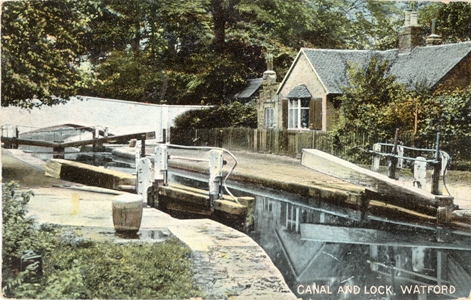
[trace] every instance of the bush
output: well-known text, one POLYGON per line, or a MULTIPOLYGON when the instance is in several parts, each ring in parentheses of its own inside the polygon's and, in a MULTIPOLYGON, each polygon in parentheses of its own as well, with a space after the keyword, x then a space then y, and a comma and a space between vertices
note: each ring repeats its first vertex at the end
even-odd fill
POLYGON ((3 296, 11 298, 60 299, 121 299, 125 298, 148 299, 188 298, 202 296, 201 290, 194 283, 189 257, 190 249, 174 238, 161 243, 149 244, 128 244, 120 245, 107 242, 94 242, 79 236, 73 230, 51 225, 36 226, 34 220, 27 217, 26 205, 33 194, 29 192, 17 193, 18 183, 3 184, 2 205, 3 210, 2 287, 3 296), (21 252, 30 249, 42 256, 42 275, 38 276, 31 267, 23 271, 19 270, 18 261, 21 252))
POLYGON ((244 127, 255 128, 257 127, 257 112, 254 104, 243 104, 239 102, 233 102, 229 104, 225 104, 205 109, 188 111, 177 117, 175 121, 175 127, 180 128, 194 128, 198 129, 207 128, 244 127))
POLYGON ((49 252, 55 247, 51 240, 52 236, 50 232, 40 231, 35 228, 35 224, 33 219, 26 216, 27 213, 26 206, 33 194, 31 191, 17 193, 19 186, 15 181, 2 185, 2 216, 3 220, 2 227, 2 257, 3 261, 2 266, 2 286, 7 289, 25 282, 30 281, 30 275, 28 271, 22 272, 19 268, 19 258, 24 250, 33 250, 40 255, 44 255, 49 252))
POLYGON ((457 161, 452 161, 450 168, 452 170, 462 171, 466 171, 471 172, 471 161, 459 160, 457 161))

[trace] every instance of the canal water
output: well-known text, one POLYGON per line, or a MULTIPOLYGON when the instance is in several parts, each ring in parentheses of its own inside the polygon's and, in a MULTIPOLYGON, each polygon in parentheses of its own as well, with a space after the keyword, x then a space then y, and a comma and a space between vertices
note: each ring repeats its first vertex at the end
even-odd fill
MULTIPOLYGON (((294 194, 228 181, 228 187, 235 196, 251 196, 256 199, 251 223, 246 229, 246 233, 260 245, 281 272, 293 292, 301 299, 403 299, 436 300, 466 298, 471 294, 471 234, 464 232, 455 232, 442 229, 395 222, 370 216, 365 219, 358 211, 334 206, 320 200, 316 201, 294 194)), ((115 161, 110 153, 82 153, 72 150, 67 159, 80 160, 95 164, 100 164, 130 172, 135 171, 133 162, 115 161)), ((169 181, 203 189, 208 187, 207 179, 200 174, 173 170, 169 175, 169 181)), ((37 152, 34 148, 24 149, 43 159, 51 159, 52 153, 37 152)))
MULTIPOLYGON (((362 221, 357 211, 327 205, 321 202, 317 206, 307 205, 308 199, 300 196, 264 188, 230 182, 227 186, 235 196, 253 196, 256 200, 252 225, 246 233, 256 241, 266 252, 281 272, 293 292, 301 299, 453 299, 469 296, 471 289, 471 239, 469 235, 456 232, 440 232, 433 228, 417 226, 370 217, 368 221, 362 221), (444 235, 447 241, 442 241, 444 235)), ((171 174, 169 181, 205 189, 208 184, 201 175, 178 171, 171 174)))

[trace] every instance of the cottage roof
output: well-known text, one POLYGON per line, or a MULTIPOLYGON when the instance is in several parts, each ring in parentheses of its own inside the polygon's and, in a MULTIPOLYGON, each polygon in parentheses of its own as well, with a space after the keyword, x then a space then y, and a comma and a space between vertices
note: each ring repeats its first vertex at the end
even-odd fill
POLYGON ((391 64, 390 72, 396 76, 397 82, 403 83, 412 88, 419 84, 424 84, 431 89, 462 60, 471 53, 471 42, 463 42, 461 43, 419 47, 414 48, 410 53, 400 54, 397 49, 384 51, 368 50, 339 50, 303 48, 301 51, 308 59, 312 67, 318 75, 328 94, 342 94, 342 87, 349 85, 346 69, 348 64, 355 64, 357 67, 366 68, 370 60, 373 56, 377 56, 382 60, 388 60, 391 64))
POLYGON ((250 79, 248 80, 248 84, 245 88, 245 89, 235 95, 236 98, 241 99, 250 99, 253 95, 259 88, 261 85, 263 81, 263 78, 257 78, 255 79, 250 79))
POLYGON ((302 84, 302 85, 297 86, 290 91, 287 96, 287 98, 293 98, 297 99, 304 98, 312 98, 312 96, 308 89, 306 85, 302 84))

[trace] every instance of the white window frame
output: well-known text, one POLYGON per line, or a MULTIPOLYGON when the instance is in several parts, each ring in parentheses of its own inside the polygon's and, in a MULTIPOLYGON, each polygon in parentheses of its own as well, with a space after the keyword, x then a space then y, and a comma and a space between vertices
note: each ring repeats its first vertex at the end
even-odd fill
POLYGON ((289 99, 288 104, 288 129, 309 129, 309 107, 310 99, 289 99), (303 123, 302 120, 303 112, 305 115, 305 121, 308 121, 303 123), (305 106, 302 106, 304 101, 305 106))
POLYGON ((272 107, 266 107, 264 111, 264 127, 267 128, 272 128, 274 125, 274 108, 272 107))

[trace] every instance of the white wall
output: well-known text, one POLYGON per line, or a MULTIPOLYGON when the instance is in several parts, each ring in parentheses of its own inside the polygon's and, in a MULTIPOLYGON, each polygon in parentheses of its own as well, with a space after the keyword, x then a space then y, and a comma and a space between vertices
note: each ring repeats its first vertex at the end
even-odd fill
POLYGON ((69 123, 87 126, 97 126, 108 127, 110 133, 115 134, 124 134, 141 132, 146 131, 155 131, 157 140, 162 141, 162 129, 166 128, 168 133, 169 127, 174 125, 174 119, 185 111, 206 108, 208 106, 176 105, 160 105, 91 97, 79 96, 82 100, 73 97, 65 104, 61 104, 50 107, 35 108, 31 110, 27 110, 14 107, 1 107, 1 125, 19 125, 20 132, 25 132, 30 130, 25 127, 30 127, 33 129, 69 123))

